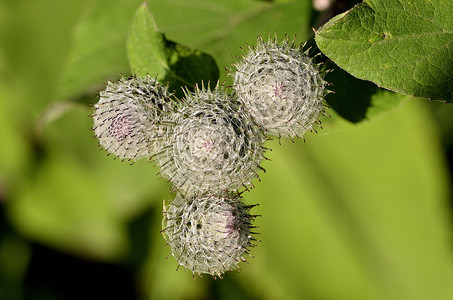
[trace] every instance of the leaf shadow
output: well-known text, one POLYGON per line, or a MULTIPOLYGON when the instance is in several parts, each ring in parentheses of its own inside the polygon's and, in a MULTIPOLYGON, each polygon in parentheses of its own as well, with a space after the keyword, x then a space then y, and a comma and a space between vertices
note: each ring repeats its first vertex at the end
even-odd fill
POLYGON ((334 70, 326 75, 325 80, 333 84, 331 90, 335 91, 326 96, 326 101, 330 107, 336 111, 341 117, 353 123, 358 123, 367 118, 368 111, 372 106, 372 96, 378 92, 379 88, 374 83, 367 81, 359 80, 340 68, 335 66, 334 70))
POLYGON ((213 57, 203 52, 189 48, 183 45, 167 40, 166 39, 167 59, 169 68, 163 80, 164 82, 168 82, 170 89, 174 91, 177 97, 180 98, 184 96, 183 87, 193 91, 195 85, 199 85, 209 83, 210 88, 214 88, 219 78, 219 70, 213 57))

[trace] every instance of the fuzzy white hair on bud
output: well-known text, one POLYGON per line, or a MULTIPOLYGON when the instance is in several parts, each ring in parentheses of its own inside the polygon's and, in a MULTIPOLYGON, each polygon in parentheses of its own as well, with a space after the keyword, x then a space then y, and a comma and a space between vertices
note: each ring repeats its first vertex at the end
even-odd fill
POLYGON ((319 122, 319 116, 325 113, 324 97, 327 92, 325 88, 326 84, 320 72, 320 66, 316 65, 310 57, 303 51, 301 46, 296 46, 287 36, 279 43, 276 38, 269 37, 267 42, 260 36, 257 41, 256 47, 251 47, 235 65, 236 69, 233 86, 238 98, 258 125, 262 127, 267 133, 281 137, 302 137, 306 131, 311 131, 315 122, 319 122))
POLYGON ((166 206, 164 202, 164 215, 162 223, 162 233, 171 248, 171 253, 176 259, 179 265, 189 269, 195 274, 208 274, 221 277, 226 271, 239 270, 238 263, 245 260, 245 256, 255 240, 252 236, 251 228, 256 228, 250 224, 256 216, 250 215, 250 210, 253 206, 247 206, 241 202, 240 196, 236 194, 219 196, 209 195, 186 198, 178 194, 173 202, 166 206))
POLYGON ((243 187, 253 186, 252 179, 258 177, 257 172, 263 169, 259 166, 264 154, 263 144, 266 139, 262 131, 258 128, 244 111, 240 104, 224 91, 221 87, 218 86, 214 89, 196 87, 193 93, 186 90, 186 99, 174 116, 173 120, 175 124, 172 128, 171 137, 166 141, 170 144, 155 158, 161 167, 161 175, 171 181, 176 189, 185 194, 209 192, 216 193, 229 190, 236 190, 243 187))
POLYGON ((100 92, 100 99, 94 106, 94 113, 92 117, 94 122, 93 129, 96 137, 99 141, 100 146, 110 153, 121 159, 136 160, 142 158, 148 158, 161 150, 162 139, 166 137, 167 129, 166 122, 170 113, 174 108, 174 102, 173 95, 168 92, 167 86, 161 85, 153 78, 148 75, 144 77, 135 76, 128 78, 123 78, 114 83, 108 82, 105 90, 100 92))

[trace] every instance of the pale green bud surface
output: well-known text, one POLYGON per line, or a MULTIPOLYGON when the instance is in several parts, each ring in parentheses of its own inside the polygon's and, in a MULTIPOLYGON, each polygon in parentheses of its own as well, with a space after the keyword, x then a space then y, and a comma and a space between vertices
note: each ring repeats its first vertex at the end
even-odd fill
POLYGON ((302 51, 300 46, 295 47, 293 43, 286 38, 279 44, 276 39, 270 39, 266 42, 259 36, 256 48, 249 47, 248 51, 235 65, 236 69, 233 86, 239 99, 257 124, 270 134, 282 137, 302 137, 306 131, 310 131, 320 115, 324 114, 325 106, 322 102, 326 93, 325 82, 320 74, 319 67, 315 65, 310 57, 302 51))
POLYGON ((167 87, 159 84, 155 79, 148 76, 143 77, 137 77, 123 78, 116 83, 108 82, 105 90, 100 92, 100 99, 94 106, 95 111, 92 117, 94 122, 93 129, 96 137, 99 141, 100 146, 110 153, 121 159, 136 160, 142 158, 148 158, 161 150, 162 140, 166 139, 167 128, 165 124, 174 105, 172 94, 168 92, 167 87))
POLYGON ((175 188, 184 194, 201 193, 208 191, 215 193, 230 190, 235 190, 252 185, 252 179, 258 177, 257 172, 261 169, 260 164, 264 151, 262 146, 265 140, 263 132, 258 128, 244 111, 240 104, 219 87, 213 89, 197 87, 194 93, 186 92, 185 103, 178 110, 173 119, 175 123, 168 145, 161 154, 156 157, 156 161, 160 164, 162 176, 172 182, 175 188))
POLYGON ((208 274, 220 277, 224 272, 239 269, 238 263, 245 260, 244 255, 248 253, 248 248, 252 246, 251 223, 254 217, 249 214, 250 206, 245 206, 240 200, 239 196, 230 195, 216 196, 211 195, 185 198, 178 194, 173 202, 164 208, 163 228, 162 233, 171 248, 171 253, 176 259, 179 265, 189 269, 195 274, 208 274))

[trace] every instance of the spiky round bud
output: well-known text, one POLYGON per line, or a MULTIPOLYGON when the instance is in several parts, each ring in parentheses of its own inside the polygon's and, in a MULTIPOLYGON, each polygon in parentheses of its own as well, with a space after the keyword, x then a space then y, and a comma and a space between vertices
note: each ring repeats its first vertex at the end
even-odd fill
POLYGON ((246 187, 250 185, 253 178, 258 177, 257 172, 261 168, 260 163, 264 153, 263 146, 265 139, 263 132, 253 123, 237 101, 233 99, 219 85, 213 90, 206 88, 196 88, 194 93, 186 91, 186 102, 173 117, 175 123, 168 146, 156 159, 160 163, 162 176, 170 180, 176 189, 186 194, 194 192, 201 193, 208 191, 216 193, 227 190, 236 190, 242 186, 246 187))
POLYGON ((244 255, 248 253, 248 248, 252 246, 251 223, 254 217, 249 214, 251 206, 247 206, 242 203, 239 195, 207 196, 185 198, 178 194, 175 199, 168 207, 164 207, 164 215, 162 223, 163 228, 162 233, 171 248, 171 253, 177 260, 178 264, 198 274, 205 273, 220 277, 225 271, 239 270, 238 263, 245 260, 244 255))
POLYGON ((161 85, 153 78, 148 75, 143 77, 134 76, 129 78, 123 78, 116 82, 108 82, 106 88, 100 94, 100 99, 94 106, 95 110, 93 116, 94 124, 93 128, 95 135, 99 140, 100 145, 106 150, 121 159, 135 160, 148 157, 160 151, 162 142, 167 130, 166 126, 167 116, 174 108, 173 95, 168 92, 167 86, 161 85))
POLYGON ((257 46, 253 48, 249 47, 249 51, 235 65, 236 69, 233 87, 236 91, 239 99, 244 105, 258 125, 271 134, 283 137, 294 137, 302 136, 307 130, 311 130, 319 115, 324 113, 325 107, 322 102, 326 93, 325 82, 320 74, 319 67, 315 65, 310 57, 302 51, 301 46, 297 46, 286 37, 282 42, 278 43, 276 38, 269 38, 266 43, 262 37, 258 37, 257 46))

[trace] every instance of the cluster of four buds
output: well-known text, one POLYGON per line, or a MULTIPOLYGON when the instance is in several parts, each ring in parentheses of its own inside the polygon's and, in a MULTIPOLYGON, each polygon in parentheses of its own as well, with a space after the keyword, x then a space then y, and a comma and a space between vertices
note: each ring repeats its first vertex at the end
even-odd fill
POLYGON ((171 253, 180 265, 190 269, 195 274, 205 273, 220 277, 226 271, 239 269, 238 263, 245 260, 249 247, 254 246, 251 206, 243 204, 240 191, 253 186, 252 180, 258 177, 258 172, 264 170, 260 165, 266 149, 264 145, 268 135, 293 138, 302 137, 306 131, 312 130, 314 125, 325 112, 325 106, 322 102, 327 91, 318 65, 298 46, 287 38, 280 42, 271 38, 266 42, 259 36, 257 46, 249 49, 235 65, 234 82, 231 90, 218 85, 214 88, 196 86, 194 92, 184 89, 184 99, 178 99, 155 79, 149 76, 124 78, 115 83, 109 82, 95 107, 93 129, 102 147, 120 159, 135 160, 145 158, 155 162, 159 167, 161 176, 170 181, 177 194, 174 200, 164 207, 163 227, 162 232, 171 249, 171 253))

